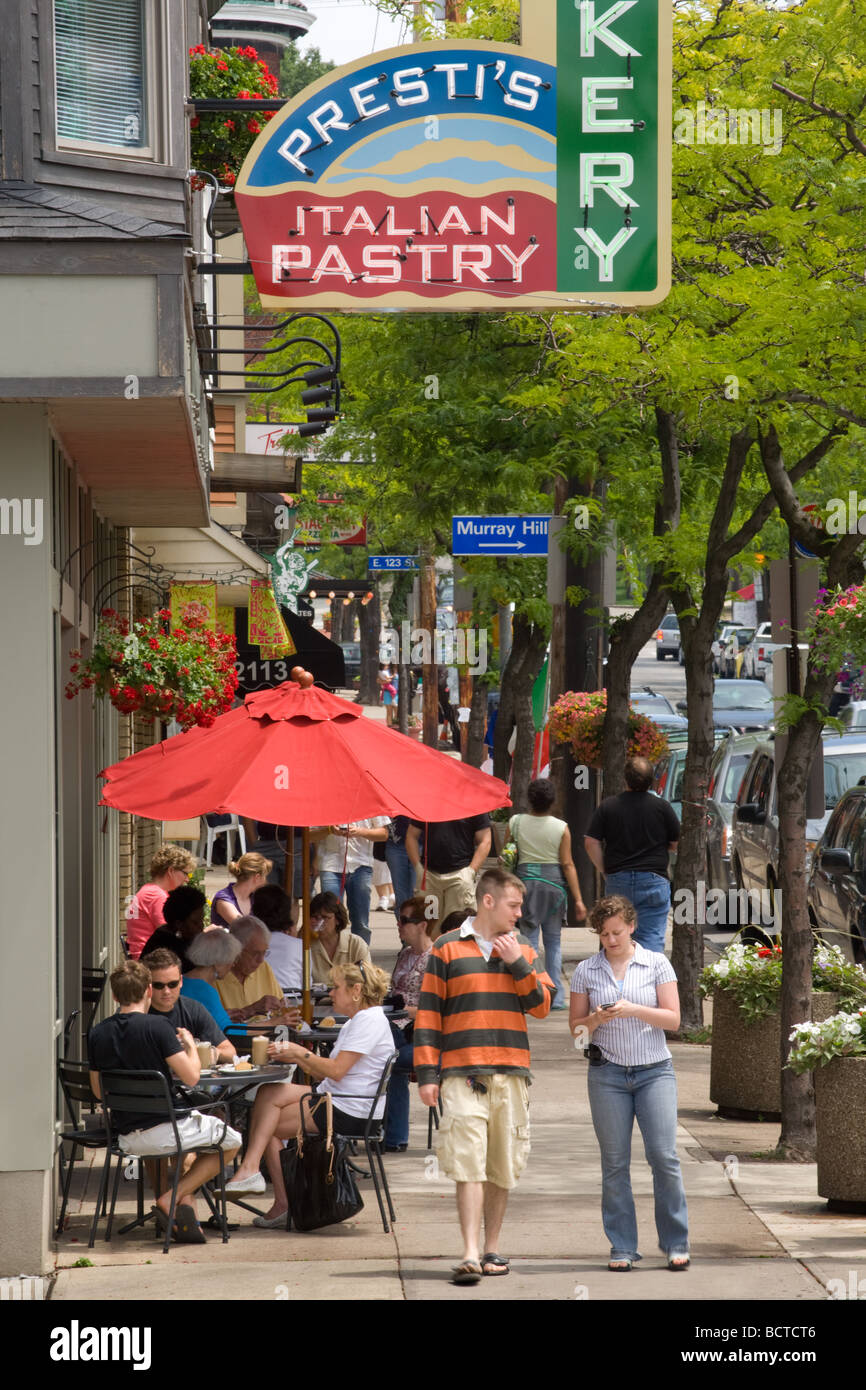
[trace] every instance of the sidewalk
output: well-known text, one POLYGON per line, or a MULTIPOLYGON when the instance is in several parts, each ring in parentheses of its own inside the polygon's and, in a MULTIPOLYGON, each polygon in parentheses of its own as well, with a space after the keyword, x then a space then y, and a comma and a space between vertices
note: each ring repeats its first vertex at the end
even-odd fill
MULTIPOLYGON (((679 1086, 679 1148, 689 1204, 693 1263, 690 1272, 674 1279, 656 1250, 650 1176, 636 1131, 632 1172, 644 1260, 627 1278, 609 1272, 600 1215, 600 1166, 586 1095, 586 1061, 574 1049, 563 1012, 540 1022, 530 1019, 534 1080, 532 1091, 532 1152, 528 1167, 510 1203, 503 1234, 503 1248, 513 1263, 504 1285, 489 1277, 470 1289, 452 1286, 448 1276, 460 1253, 453 1184, 437 1177, 434 1156, 426 1151, 427 1112, 413 1099, 410 1149, 385 1158, 397 1218, 394 1231, 385 1236, 370 1182, 361 1183, 366 1206, 355 1221, 310 1235, 253 1229, 249 1212, 234 1208, 242 1224, 225 1247, 214 1233, 206 1246, 175 1246, 163 1257, 151 1225, 87 1250, 87 1232, 99 1171, 75 1182, 68 1230, 58 1243, 54 1300, 192 1299, 503 1300, 826 1300, 829 1279, 866 1290, 866 1221, 829 1212, 817 1194, 815 1166, 755 1161, 750 1155, 776 1146, 779 1124, 733 1122, 717 1118, 709 1100, 709 1046, 672 1045, 679 1086), (82 1256, 93 1260, 93 1268, 69 1268, 82 1256)), ((378 963, 390 968, 398 946, 393 914, 372 913, 373 951, 378 963)), ((579 960, 597 948, 596 938, 581 928, 564 933, 566 978, 579 960)), ((117 1208, 133 1215, 134 1184, 123 1182, 117 1208)))

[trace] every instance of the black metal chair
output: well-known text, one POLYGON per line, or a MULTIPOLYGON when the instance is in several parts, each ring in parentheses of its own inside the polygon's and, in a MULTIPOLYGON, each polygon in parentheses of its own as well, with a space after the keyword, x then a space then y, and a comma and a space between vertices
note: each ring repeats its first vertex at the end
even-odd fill
MULTIPOLYGON (((60 1139, 72 1145, 70 1158, 67 1162, 63 1179, 61 1208, 56 1230, 58 1237, 63 1230, 73 1173, 79 1150, 107 1148, 106 1165, 110 1164, 112 1153, 119 1154, 119 1149, 112 1147, 104 1120, 97 1126, 87 1127, 80 1124, 76 1112, 76 1106, 86 1106, 93 1115, 99 1103, 90 1086, 88 1063, 61 1058, 58 1062, 58 1077, 70 1126, 61 1131, 60 1139)), ((91 1227, 88 1245, 91 1249, 95 1242, 99 1217, 105 1204, 104 1184, 101 1180, 91 1227)))
POLYGON ((83 1023, 83 1030, 86 1037, 89 1033, 101 1001, 108 973, 100 967, 90 967, 84 966, 82 970, 82 1003, 85 1008, 83 1023))
MULTIPOLYGON (((145 1213, 143 1204, 144 1184, 143 1161, 148 1158, 156 1160, 175 1157, 176 1161, 163 1253, 168 1253, 174 1224, 178 1187, 183 1166, 182 1159, 191 1146, 184 1147, 176 1124, 189 1110, 177 1110, 167 1078, 160 1071, 134 1071, 108 1070, 100 1073, 100 1082, 109 1131, 115 1141, 118 1137, 116 1120, 119 1112, 153 1115, 153 1125, 168 1123, 172 1126, 176 1151, 136 1155, 139 1159, 136 1218, 119 1229, 121 1235, 148 1221, 150 1215, 145 1213)), ((226 1179, 224 1152, 219 1142, 194 1145, 196 1153, 217 1152, 220 1156, 219 1186, 222 1193, 218 1217, 225 1244, 229 1239, 224 1188, 226 1179)), ((119 1161, 116 1168, 105 1239, 110 1240, 116 1202, 121 1166, 119 1161)), ((220 1140, 224 1138, 229 1123, 224 1102, 216 1101, 194 1106, 201 1112, 218 1109, 223 1110, 223 1129, 220 1140)), ((100 1192, 107 1190, 111 1155, 106 1160, 100 1192)))
MULTIPOLYGON (((371 1101, 364 1132, 362 1137, 370 1170, 367 1174, 352 1164, 353 1169, 362 1177, 372 1177, 385 1233, 390 1231, 382 1196, 383 1187, 392 1223, 396 1219, 384 1166, 382 1147, 384 1142, 387 1113, 387 1088, 397 1056, 396 1052, 390 1057, 383 1070, 375 1094, 371 1101), (378 1103, 384 1096, 386 1101, 381 1119, 375 1119, 375 1113, 378 1103)), ((342 1091, 337 1099, 352 1098, 370 1100, 368 1096, 353 1095, 342 1091)))

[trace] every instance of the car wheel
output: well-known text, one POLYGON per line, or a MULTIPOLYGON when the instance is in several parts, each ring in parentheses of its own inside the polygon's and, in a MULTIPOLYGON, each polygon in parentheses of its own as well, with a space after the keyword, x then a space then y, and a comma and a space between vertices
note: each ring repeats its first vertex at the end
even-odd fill
POLYGON ((657 648, 656 655, 657 660, 662 661, 664 660, 665 654, 663 651, 657 648))

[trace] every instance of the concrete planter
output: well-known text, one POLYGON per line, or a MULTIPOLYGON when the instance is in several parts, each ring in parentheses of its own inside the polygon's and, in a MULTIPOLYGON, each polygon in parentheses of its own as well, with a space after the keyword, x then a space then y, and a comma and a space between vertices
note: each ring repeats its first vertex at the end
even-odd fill
MULTIPOLYGON (((777 1120, 781 1118, 781 1025, 778 1011, 750 1023, 744 1019, 732 994, 718 990, 713 997, 713 1028, 711 1056, 710 1098, 718 1107, 720 1114, 729 1118, 777 1120)), ((838 1011, 839 995, 827 992, 814 992, 812 1006, 812 1020, 822 1021, 838 1011)))
POLYGON ((830 1200, 830 1205, 855 1203, 866 1208, 866 1129, 861 1121, 866 1112, 866 1057, 836 1057, 828 1064, 815 1070, 818 1194, 830 1200))

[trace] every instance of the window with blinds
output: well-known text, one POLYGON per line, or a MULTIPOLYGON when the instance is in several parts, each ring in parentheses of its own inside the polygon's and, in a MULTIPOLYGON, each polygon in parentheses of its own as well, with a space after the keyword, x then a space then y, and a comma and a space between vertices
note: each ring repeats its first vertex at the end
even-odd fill
POLYGON ((149 93, 152 77, 147 17, 148 0, 54 0, 57 137, 66 146, 100 147, 143 155, 151 153, 153 120, 149 93))

